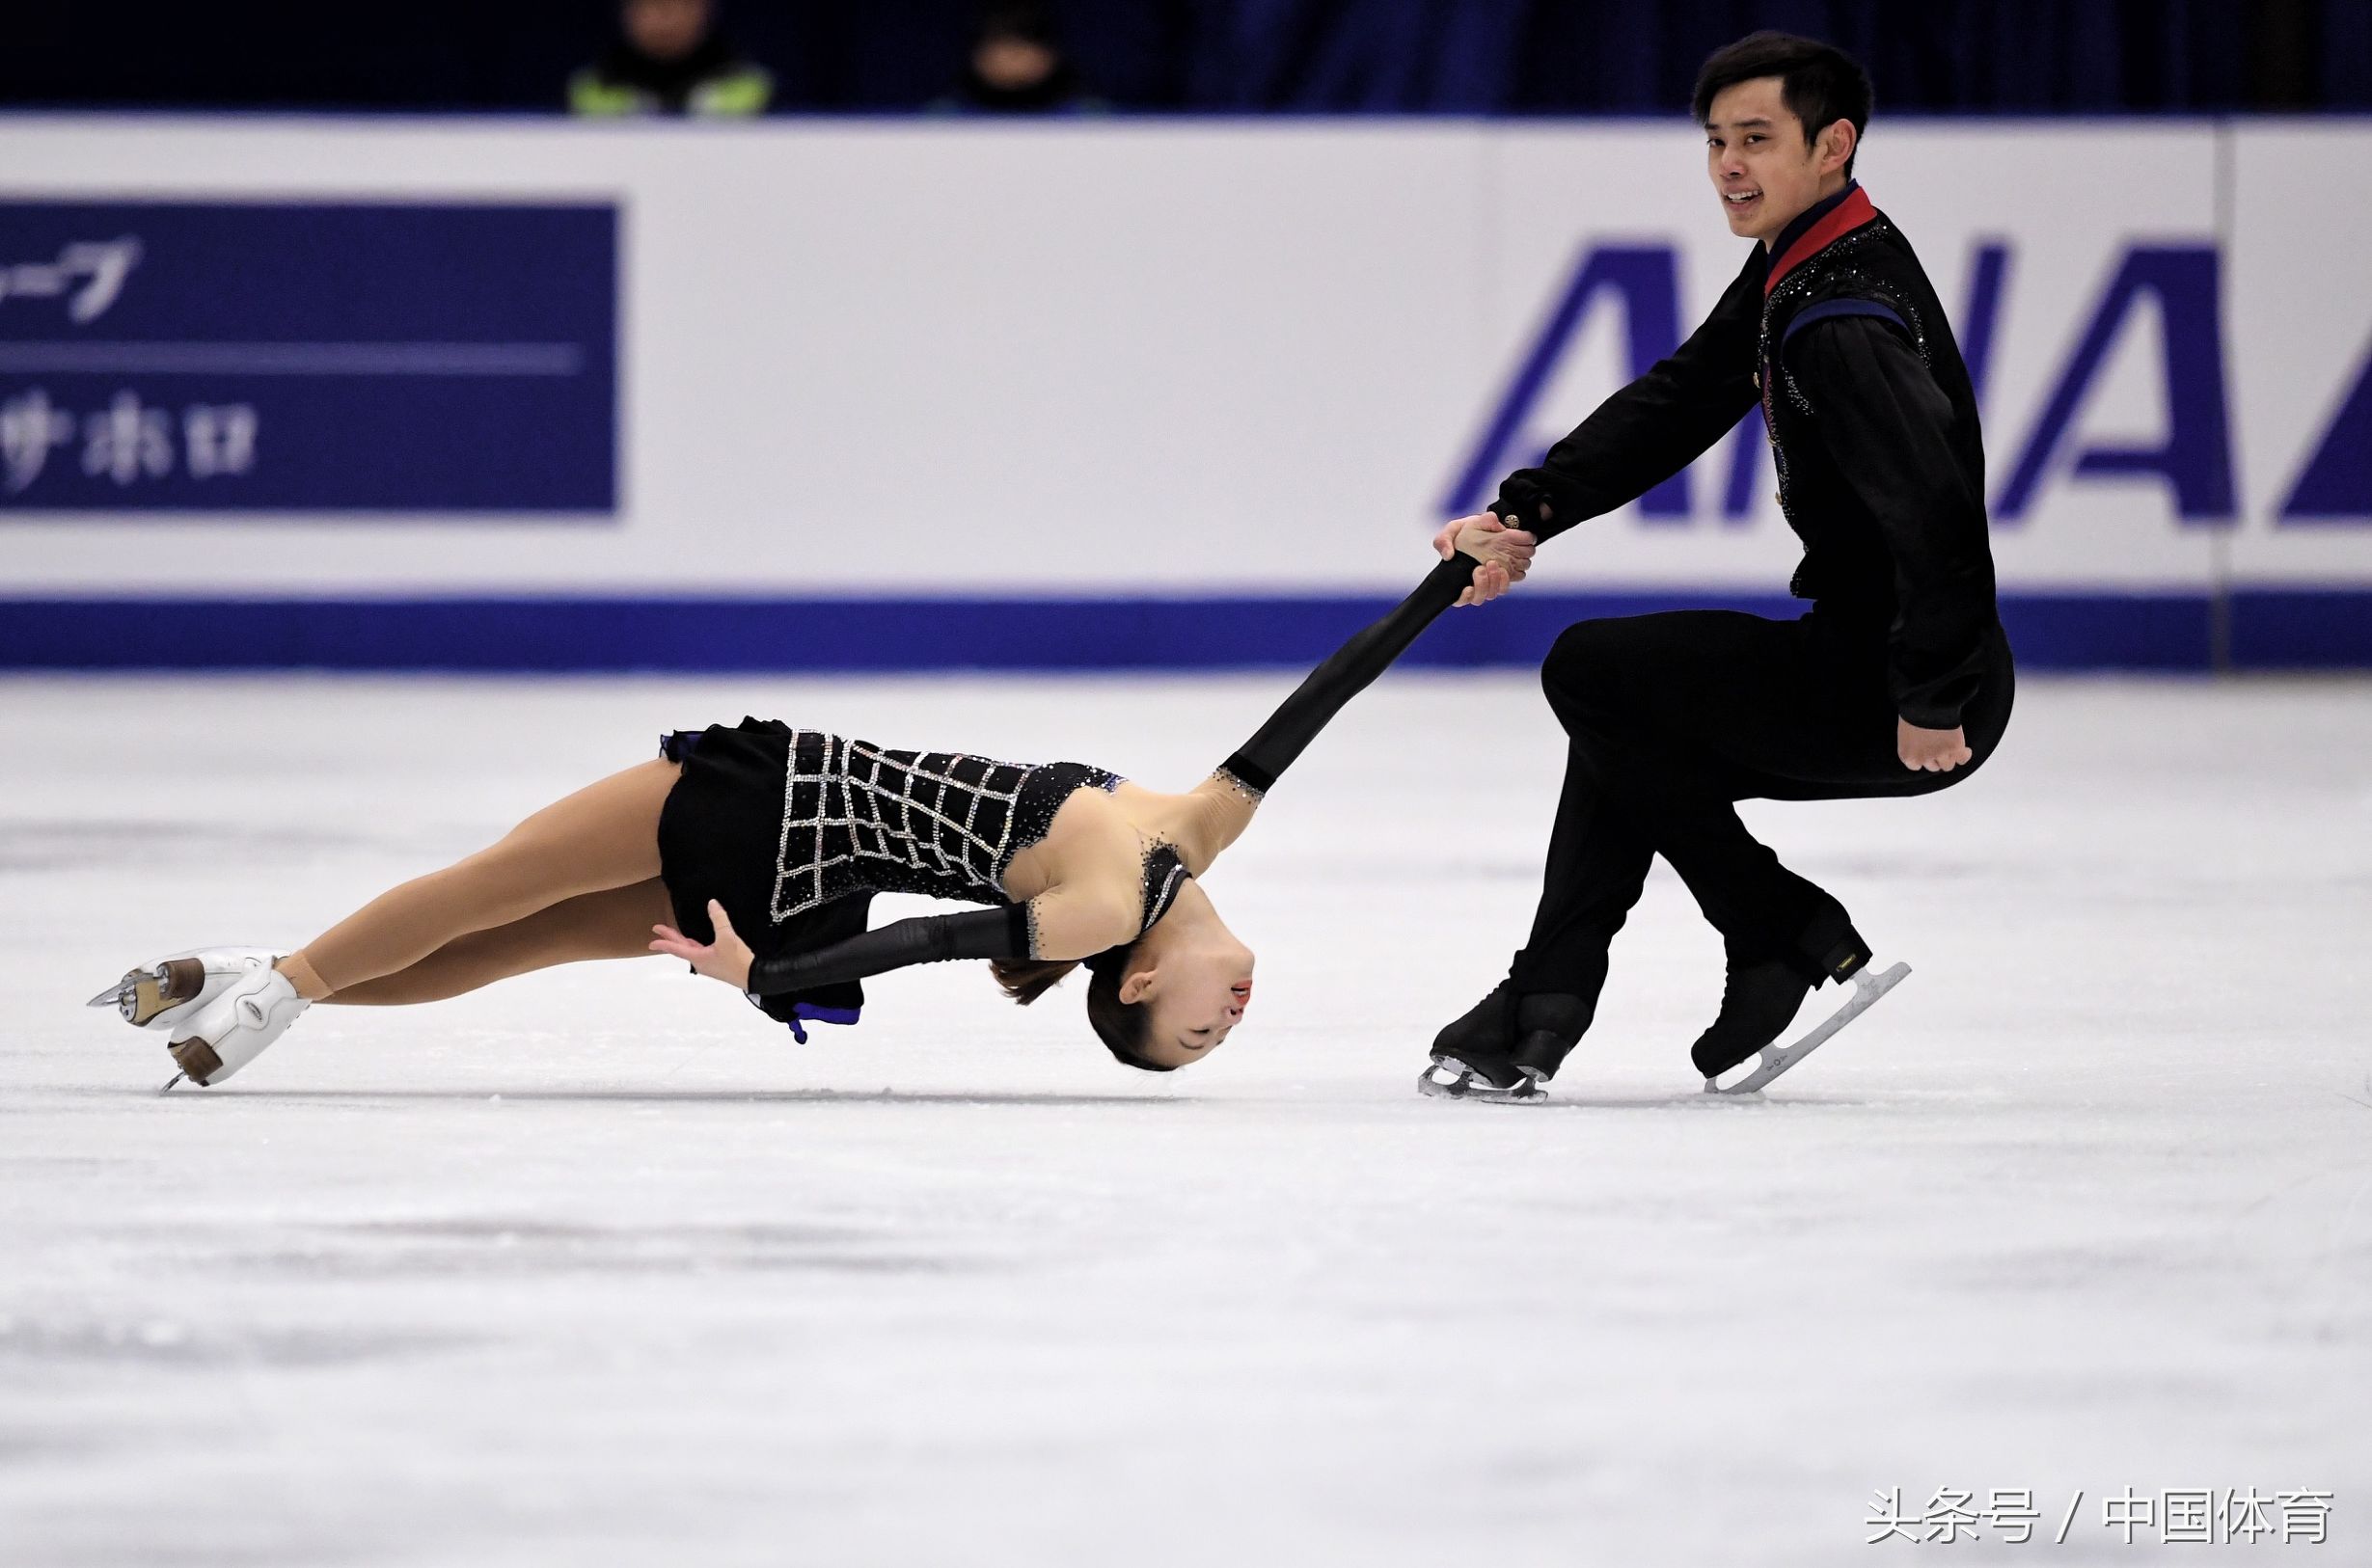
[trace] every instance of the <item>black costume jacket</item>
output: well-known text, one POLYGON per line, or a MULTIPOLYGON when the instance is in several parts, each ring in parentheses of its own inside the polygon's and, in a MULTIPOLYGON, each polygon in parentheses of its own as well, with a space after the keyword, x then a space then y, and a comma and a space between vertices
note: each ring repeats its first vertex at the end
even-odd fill
POLYGON ((1768 252, 1759 244, 1708 317, 1676 352, 1612 397, 1549 451, 1543 466, 1511 474, 1493 510, 1546 538, 1636 499, 1707 450, 1759 400, 1774 451, 1782 509, 1806 550, 1790 590, 1816 603, 1816 620, 1883 653, 1897 712, 1915 726, 1952 729, 1978 685, 1986 639, 1999 635, 1984 501, 1982 440, 1974 391, 1942 307, 1907 239, 1851 184, 1793 221, 1768 252))

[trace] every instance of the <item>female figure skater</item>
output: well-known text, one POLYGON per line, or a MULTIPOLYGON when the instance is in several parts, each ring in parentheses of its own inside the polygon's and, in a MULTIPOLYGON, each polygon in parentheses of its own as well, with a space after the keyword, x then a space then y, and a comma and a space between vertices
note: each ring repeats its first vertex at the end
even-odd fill
POLYGON ((667 736, 659 758, 601 780, 532 815, 493 847, 387 892, 294 953, 234 948, 192 952, 135 969, 91 1002, 168 1037, 179 1076, 215 1086, 252 1061, 314 1002, 391 1006, 437 1000, 556 963, 665 953, 733 986, 804 1040, 803 1020, 857 1022, 862 979, 912 963, 987 959, 1007 995, 1026 1005, 1084 961, 1089 1021, 1115 1058, 1137 1068, 1166 1071, 1204 1058, 1227 1038, 1248 1005, 1255 956, 1228 930, 1195 879, 1242 832, 1265 793, 1326 722, 1453 603, 1492 598, 1525 574, 1533 539, 1487 518, 1474 521, 1413 594, 1329 657, 1223 767, 1185 795, 1155 792, 1080 763, 1016 766, 967 754, 903 751, 759 719, 667 736), (868 901, 878 892, 917 893, 991 906, 865 929, 868 901))

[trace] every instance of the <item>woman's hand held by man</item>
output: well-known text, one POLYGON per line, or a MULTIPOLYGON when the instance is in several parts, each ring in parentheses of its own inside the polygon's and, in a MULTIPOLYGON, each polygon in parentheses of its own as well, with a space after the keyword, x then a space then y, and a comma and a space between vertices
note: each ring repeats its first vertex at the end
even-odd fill
POLYGON ((1445 561, 1460 551, 1479 559, 1472 582, 1460 595, 1458 606, 1485 604, 1501 595, 1527 575, 1537 545, 1535 534, 1509 527, 1495 514, 1484 512, 1454 520, 1443 527, 1432 541, 1437 554, 1445 561))

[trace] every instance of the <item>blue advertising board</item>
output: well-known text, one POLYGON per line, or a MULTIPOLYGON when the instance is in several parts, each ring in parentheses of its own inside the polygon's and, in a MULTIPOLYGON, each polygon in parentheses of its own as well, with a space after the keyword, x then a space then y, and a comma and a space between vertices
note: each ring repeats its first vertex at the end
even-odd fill
POLYGON ((617 209, 614 204, 0 202, 0 511, 543 513, 613 515, 617 500, 617 209))

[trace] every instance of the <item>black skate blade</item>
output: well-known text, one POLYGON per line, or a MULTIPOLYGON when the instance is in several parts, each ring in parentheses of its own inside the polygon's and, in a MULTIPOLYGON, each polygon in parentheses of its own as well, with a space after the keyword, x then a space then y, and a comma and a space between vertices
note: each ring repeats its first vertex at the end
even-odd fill
POLYGON ((1418 1086, 1421 1095, 1490 1103, 1535 1103, 1544 1101, 1548 1097, 1535 1077, 1526 1072, 1515 1085, 1501 1088, 1462 1062, 1451 1057, 1436 1057, 1420 1075, 1418 1086))
POLYGON ((1759 1065, 1744 1078, 1725 1088, 1713 1078, 1704 1079, 1705 1094, 1730 1097, 1757 1095, 1864 1013, 1911 974, 1908 963, 1896 963, 1881 973, 1865 968, 1852 977, 1853 992, 1838 1010, 1792 1043, 1784 1047, 1774 1044, 1761 1048, 1759 1065))

